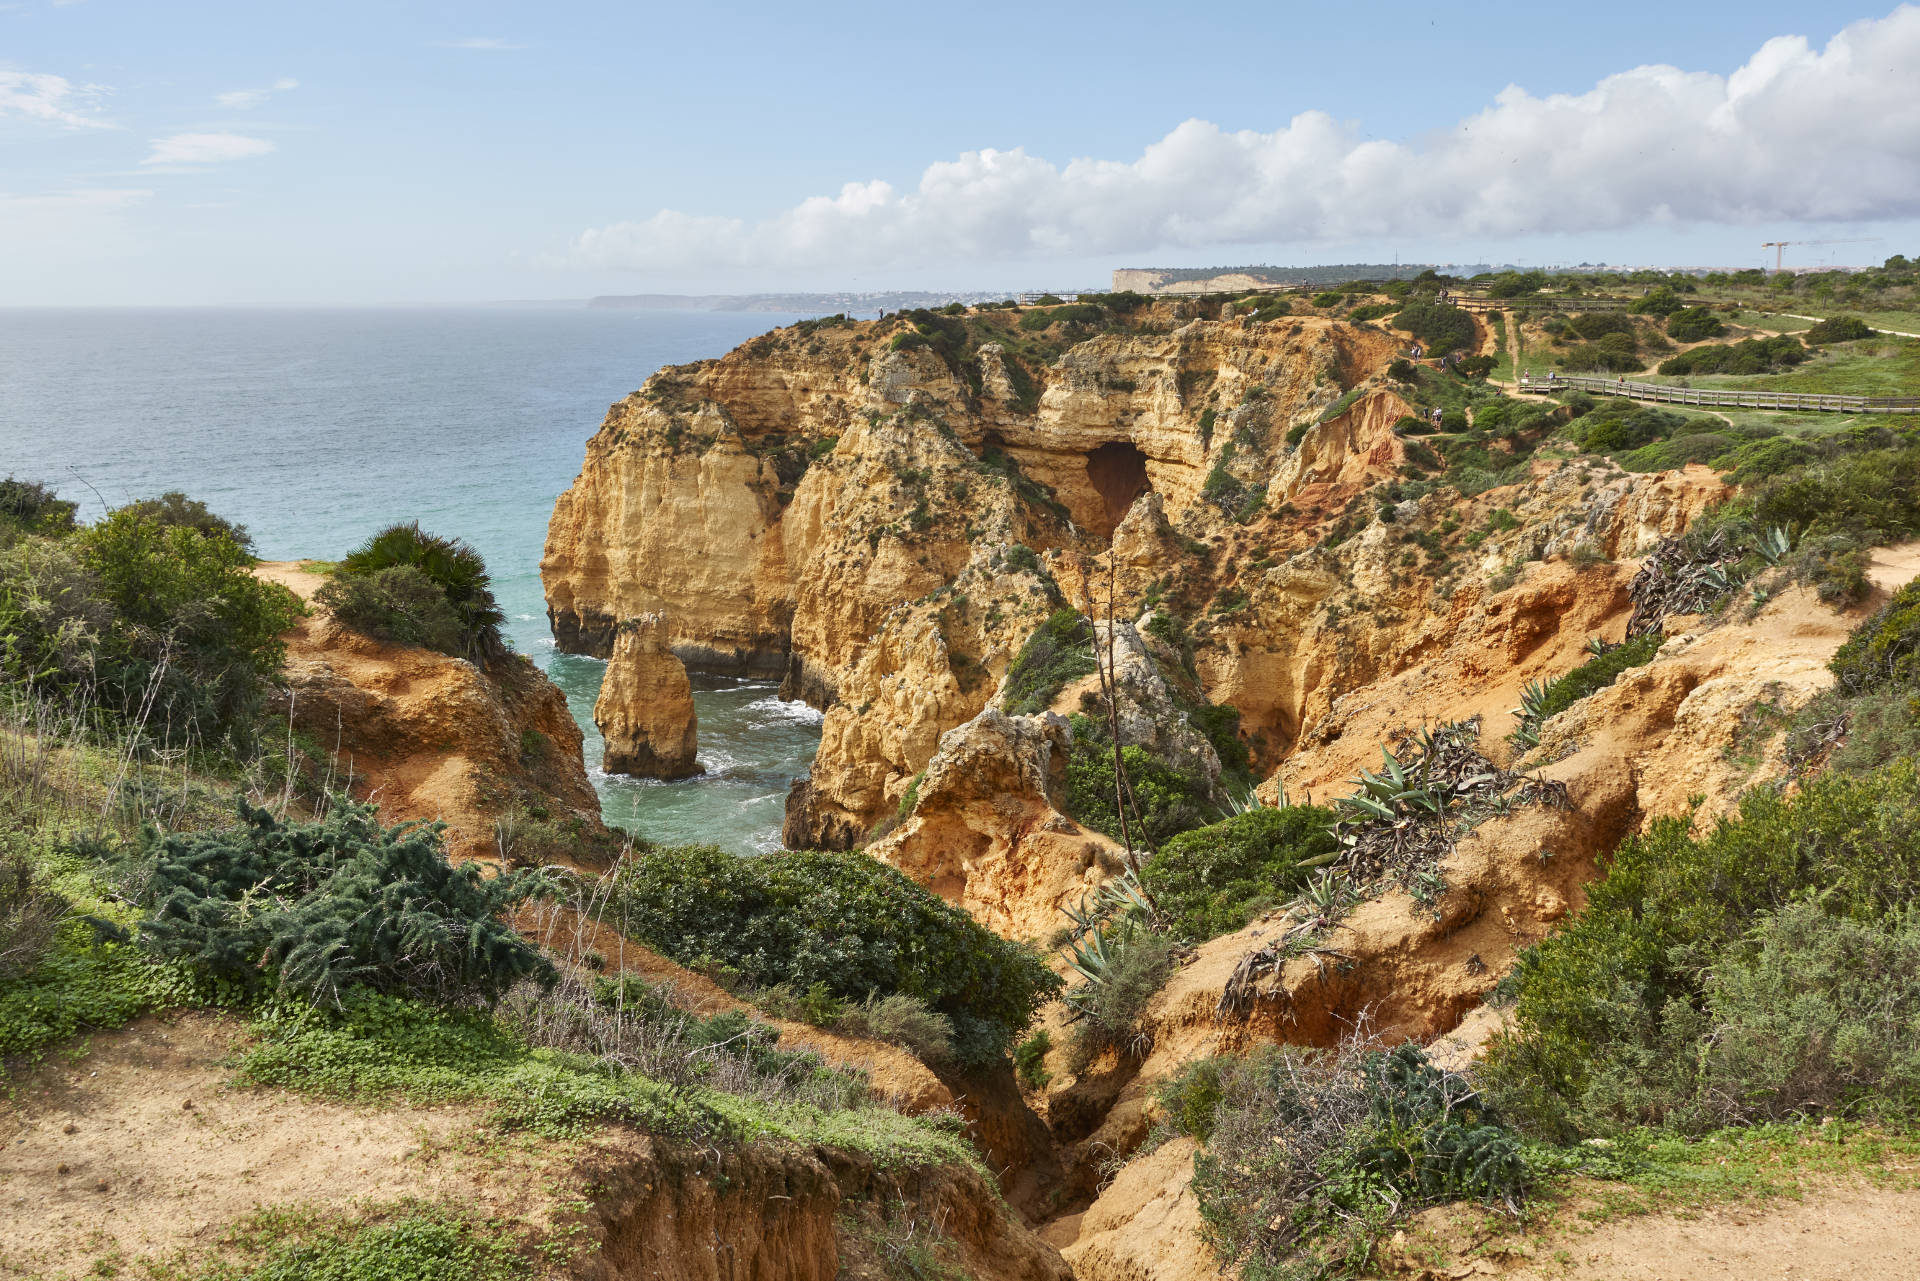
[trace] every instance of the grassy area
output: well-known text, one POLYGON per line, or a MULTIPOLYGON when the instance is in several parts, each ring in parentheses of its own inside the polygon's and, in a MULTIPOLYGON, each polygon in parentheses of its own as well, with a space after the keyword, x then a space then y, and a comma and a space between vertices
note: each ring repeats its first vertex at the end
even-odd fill
POLYGON ((1811 307, 1804 309, 1792 308, 1796 315, 1744 310, 1730 318, 1732 323, 1777 332, 1803 332, 1816 322, 1801 317, 1810 316, 1824 318, 1829 315, 1856 315, 1872 328, 1920 334, 1920 314, 1903 311, 1882 311, 1811 307))
MULTIPOLYGON (((1883 338, 1831 346, 1802 365, 1778 374, 1734 376, 1697 375, 1685 380, 1694 387, 1884 396, 1920 394, 1920 340, 1883 338)), ((1678 380, 1654 374, 1639 376, 1642 381, 1665 382, 1678 380)))

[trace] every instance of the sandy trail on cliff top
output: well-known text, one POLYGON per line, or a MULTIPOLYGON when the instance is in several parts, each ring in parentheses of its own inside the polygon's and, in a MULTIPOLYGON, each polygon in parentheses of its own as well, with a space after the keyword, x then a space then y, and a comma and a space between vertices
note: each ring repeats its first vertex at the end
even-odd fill
MULTIPOLYGON (((1522 1281, 1713 1281, 1910 1281, 1920 1274, 1920 1190, 1841 1185, 1809 1191, 1804 1200, 1711 1209, 1691 1218, 1668 1214, 1619 1220, 1580 1234, 1569 1230, 1549 1236, 1538 1260, 1508 1272, 1490 1268, 1488 1273, 1522 1281), (1552 1258, 1560 1250, 1573 1258, 1571 1267, 1552 1258)), ((1457 1270, 1437 1274, 1462 1277, 1474 1274, 1457 1270)))
POLYGON ((92 1050, 74 1061, 60 1055, 13 1080, 14 1106, 0 1112, 0 1278, 80 1275, 98 1258, 117 1252, 136 1257, 188 1250, 201 1259, 227 1228, 259 1206, 293 1203, 343 1209, 355 1200, 450 1199, 537 1218, 541 1175, 564 1155, 566 1145, 530 1142, 508 1153, 495 1146, 480 1160, 461 1151, 480 1124, 480 1113, 462 1106, 389 1110, 335 1103, 286 1092, 229 1086, 227 1060, 241 1039, 240 1022, 231 1016, 188 1014, 172 1020, 152 1016, 91 1038, 92 1050))

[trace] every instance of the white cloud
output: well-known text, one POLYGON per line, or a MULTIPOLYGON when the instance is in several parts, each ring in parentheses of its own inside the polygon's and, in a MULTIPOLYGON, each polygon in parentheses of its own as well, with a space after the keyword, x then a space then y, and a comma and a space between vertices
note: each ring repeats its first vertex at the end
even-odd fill
POLYGON ((493 52, 519 51, 526 46, 502 39, 490 37, 470 37, 461 39, 441 42, 439 47, 472 51, 493 52))
POLYGON ((216 101, 221 107, 232 110, 248 110, 264 104, 277 92, 285 92, 298 87, 298 81, 287 76, 276 80, 267 88, 249 89, 226 92, 216 95, 216 101))
POLYGON ((80 128, 110 128, 107 123, 82 114, 76 109, 93 96, 94 90, 75 86, 63 77, 50 74, 0 70, 0 116, 15 115, 42 122, 80 128))
POLYGON ((664 212, 583 231, 557 261, 577 266, 645 269, 871 267, 1017 259, 1043 255, 1138 253, 1163 248, 1600 231, 1659 223, 1864 220, 1920 217, 1920 96, 1913 93, 1913 68, 1920 65, 1920 8, 1904 4, 1885 18, 1854 23, 1817 52, 1802 36, 1771 39, 1730 77, 1648 65, 1607 77, 1583 94, 1539 97, 1510 85, 1484 111, 1412 142, 1372 141, 1324 112, 1305 112, 1275 132, 1230 131, 1189 119, 1131 161, 1077 159, 1061 166, 1018 149, 973 151, 929 166, 910 192, 881 181, 852 182, 760 221, 664 212))
POLYGON ((269 140, 228 133, 183 133, 153 140, 151 153, 142 161, 142 165, 196 166, 221 163, 265 155, 275 150, 275 144, 269 140))

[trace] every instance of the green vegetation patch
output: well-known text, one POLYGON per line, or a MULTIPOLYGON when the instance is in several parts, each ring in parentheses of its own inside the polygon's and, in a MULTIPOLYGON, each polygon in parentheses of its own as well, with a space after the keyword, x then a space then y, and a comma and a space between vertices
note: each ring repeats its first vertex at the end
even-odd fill
MULTIPOLYGON (((1206 778, 1181 771, 1138 745, 1125 745, 1121 754, 1131 792, 1127 810, 1126 832, 1136 847, 1157 848, 1179 833, 1201 827, 1219 816, 1206 778)), ((1122 827, 1116 807, 1116 776, 1112 740, 1104 724, 1077 712, 1069 718, 1073 729, 1073 743, 1069 759, 1066 804, 1067 812, 1076 822, 1121 841, 1122 827)))
POLYGON ((1066 685, 1097 670, 1092 648, 1094 635, 1091 623, 1072 608, 1063 608, 1050 615, 1027 639, 1008 670, 1002 708, 1010 714, 1034 714, 1045 711, 1066 685))
POLYGON ((787 984, 803 992, 818 982, 841 999, 862 1000, 897 992, 916 997, 954 1022, 956 1058, 965 1063, 984 1063, 1000 1057, 1060 984, 1033 950, 999 937, 899 872, 862 853, 799 852, 743 857, 708 846, 651 849, 624 866, 612 887, 606 922, 695 968, 724 965, 756 988, 787 984))
POLYGON ((1800 340, 1792 335, 1781 335, 1773 338, 1752 338, 1731 344, 1696 347, 1662 362, 1658 371, 1663 375, 1735 374, 1742 375, 1773 373, 1808 360, 1809 353, 1800 340))
MULTIPOLYGON (((457 654, 485 665, 506 654, 506 645, 499 627, 506 621, 491 590, 490 577, 480 554, 464 541, 428 533, 415 522, 393 525, 376 534, 340 561, 335 577, 371 577, 394 567, 409 566, 438 588, 458 621, 457 654)), ((402 631, 420 626, 413 615, 395 608, 393 620, 378 625, 402 631)))
POLYGON ((1253 808, 1219 822, 1175 835, 1166 841, 1142 871, 1142 880, 1177 935, 1196 943, 1241 928, 1258 912, 1291 896, 1304 884, 1310 868, 1329 861, 1339 848, 1330 830, 1335 817, 1331 811, 1309 805, 1253 808))
POLYGON ((1543 722, 1579 701, 1611 685, 1626 671, 1650 662, 1665 639, 1654 631, 1617 644, 1598 642, 1599 652, 1577 668, 1549 682, 1532 682, 1523 692, 1521 708, 1515 710, 1522 723, 1516 734, 1524 738, 1535 733, 1543 722))
POLYGON ((1429 354, 1439 356, 1473 344, 1477 337, 1477 329, 1471 317, 1464 311, 1428 300, 1415 300, 1404 307, 1392 320, 1394 327, 1409 333, 1426 344, 1429 354))

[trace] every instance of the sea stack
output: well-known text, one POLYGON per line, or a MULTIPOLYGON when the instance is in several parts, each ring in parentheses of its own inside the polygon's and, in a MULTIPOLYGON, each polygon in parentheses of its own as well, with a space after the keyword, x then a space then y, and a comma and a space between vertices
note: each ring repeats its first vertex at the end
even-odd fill
POLYGON ((626 619, 617 628, 612 654, 594 710, 594 720, 606 740, 602 767, 610 773, 667 779, 682 778, 702 772, 696 760, 696 716, 686 669, 667 644, 665 615, 656 611, 626 619))

